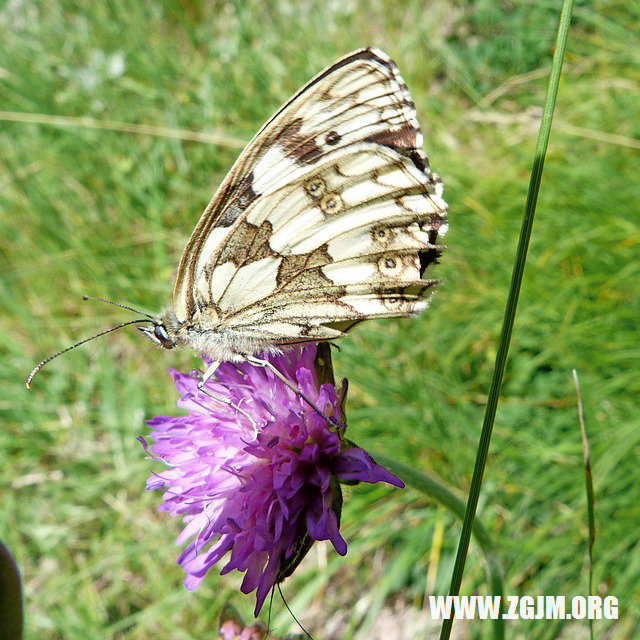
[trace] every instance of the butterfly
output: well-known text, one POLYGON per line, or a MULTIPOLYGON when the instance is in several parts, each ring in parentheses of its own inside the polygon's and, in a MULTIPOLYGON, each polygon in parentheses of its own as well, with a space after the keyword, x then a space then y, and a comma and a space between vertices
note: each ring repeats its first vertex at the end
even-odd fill
MULTIPOLYGON (((158 317, 147 316, 152 322, 138 328, 153 342, 162 348, 187 347, 213 360, 201 380, 200 386, 214 374, 221 361, 248 361, 265 367, 269 365, 255 355, 297 344, 338 339, 363 319, 415 315, 425 308, 436 281, 425 277, 428 267, 438 259, 442 247, 437 242, 447 229, 447 206, 442 197, 442 182, 429 166, 412 98, 393 60, 379 49, 367 48, 349 53, 312 79, 275 113, 243 150, 204 211, 185 248, 178 267, 171 308, 158 317)), ((47 359, 32 372, 28 384, 47 359)))

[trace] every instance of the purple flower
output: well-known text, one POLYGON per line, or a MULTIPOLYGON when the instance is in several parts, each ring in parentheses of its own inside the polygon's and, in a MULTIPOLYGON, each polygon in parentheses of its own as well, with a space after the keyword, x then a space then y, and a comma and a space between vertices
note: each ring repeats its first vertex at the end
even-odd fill
MULTIPOLYGON (((186 526, 176 541, 178 545, 191 540, 177 560, 187 574, 185 585, 190 591, 199 585, 208 570, 230 551, 222 575, 236 569, 246 573, 240 590, 247 594, 257 588, 256 617, 272 586, 290 574, 314 540, 330 540, 338 553, 344 555, 348 547, 338 531, 341 505, 339 482, 384 482, 404 487, 398 478, 374 462, 365 451, 342 442, 343 429, 332 426, 269 370, 244 363, 223 363, 217 371, 217 380, 206 383, 207 392, 229 400, 232 404, 213 399, 198 389, 194 372, 190 375, 170 370, 181 397, 177 405, 189 411, 187 416, 174 417, 162 416, 150 420, 153 455, 166 463, 169 469, 154 475, 147 481, 147 490, 163 489, 163 504, 158 508, 183 517, 186 526)), ((314 364, 316 345, 288 349, 282 356, 263 355, 329 417, 340 419, 340 407, 333 384, 319 386, 314 364)))

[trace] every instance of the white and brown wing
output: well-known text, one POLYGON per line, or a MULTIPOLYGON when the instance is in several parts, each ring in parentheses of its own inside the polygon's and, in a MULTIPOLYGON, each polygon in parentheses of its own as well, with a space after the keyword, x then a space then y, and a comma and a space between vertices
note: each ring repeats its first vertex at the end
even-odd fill
POLYGON ((433 281, 424 279, 425 269, 438 256, 437 239, 446 229, 446 205, 442 199, 440 180, 429 169, 411 97, 392 60, 378 50, 364 49, 344 57, 301 89, 260 131, 241 154, 203 214, 181 258, 174 294, 174 308, 177 320, 206 329, 208 325, 279 344, 336 337, 344 330, 364 318, 408 315, 423 310, 433 281))

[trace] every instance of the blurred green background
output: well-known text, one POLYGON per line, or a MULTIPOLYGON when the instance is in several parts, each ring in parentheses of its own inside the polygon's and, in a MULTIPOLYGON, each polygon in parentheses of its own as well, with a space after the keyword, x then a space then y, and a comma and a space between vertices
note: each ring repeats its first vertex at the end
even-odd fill
MULTIPOLYGON (((334 59, 359 46, 376 45, 394 57, 414 96, 432 167, 443 177, 452 225, 439 275, 445 279, 428 312, 417 319, 371 322, 355 330, 334 357, 337 374, 350 377, 349 435, 368 450, 385 452, 439 477, 463 497, 468 489, 509 281, 560 8, 560 1, 371 1, 103 2, 6 0, 0 4, 0 383, 0 537, 14 553, 24 574, 28 639, 214 638, 220 606, 228 599, 248 618, 255 598, 239 595, 240 574, 220 578, 212 571, 196 593, 185 592, 174 542, 182 523, 156 511, 161 495, 144 492, 146 478, 154 467, 135 440, 149 417, 178 412, 167 367, 190 368, 196 362, 189 353, 155 351, 133 328, 74 351, 45 369, 27 394, 23 378, 43 356, 131 316, 122 310, 80 300, 83 294, 103 296, 156 312, 169 302, 176 263, 195 222, 244 143, 290 94, 334 59), (66 127, 46 124, 51 115, 72 118, 66 127), (155 134, 130 132, 119 123, 150 127, 155 134)), ((598 638, 638 638, 640 613, 638 356, 640 81, 640 6, 630 1, 577 2, 521 299, 479 510, 504 565, 507 594, 587 595, 588 584, 586 499, 572 367, 580 374, 596 491, 595 590, 620 600, 620 621, 595 623, 598 638)), ((345 560, 321 543, 283 588, 292 608, 317 638, 414 638, 439 628, 423 614, 426 595, 447 593, 460 525, 456 518, 415 490, 359 486, 349 492, 342 521, 350 552, 345 560)), ((511 638, 587 638, 587 622, 518 621, 507 626, 511 638)), ((462 593, 487 594, 486 572, 473 542, 462 593)), ((491 638, 490 621, 455 624, 456 638, 491 638)), ((290 617, 276 598, 273 615, 278 634, 290 627, 290 617)))

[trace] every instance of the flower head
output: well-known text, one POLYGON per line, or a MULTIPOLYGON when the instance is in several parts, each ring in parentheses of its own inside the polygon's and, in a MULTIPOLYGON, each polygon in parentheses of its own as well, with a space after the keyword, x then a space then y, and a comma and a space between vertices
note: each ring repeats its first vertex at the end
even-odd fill
MULTIPOLYGON (((340 482, 385 482, 404 487, 398 478, 374 462, 364 450, 343 444, 341 429, 332 426, 269 370, 244 363, 223 363, 217 371, 217 381, 208 381, 204 389, 218 400, 198 389, 196 376, 170 371, 181 395, 178 405, 189 412, 185 417, 156 417, 148 422, 154 442, 151 452, 170 467, 148 479, 147 490, 164 490, 161 509, 183 517, 186 526, 176 541, 178 545, 191 540, 177 560, 188 574, 184 583, 189 590, 197 588, 208 570, 230 551, 222 575, 234 569, 246 573, 240 590, 245 594, 257 589, 256 616, 272 586, 290 574, 314 540, 330 540, 338 553, 345 555, 347 546, 338 529, 341 506, 340 482)), ((281 355, 263 355, 329 417, 340 419, 340 407, 333 384, 319 385, 314 363, 317 346, 293 347, 281 355)))

